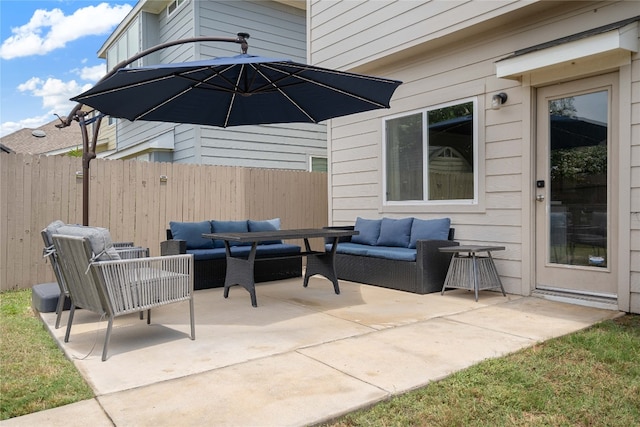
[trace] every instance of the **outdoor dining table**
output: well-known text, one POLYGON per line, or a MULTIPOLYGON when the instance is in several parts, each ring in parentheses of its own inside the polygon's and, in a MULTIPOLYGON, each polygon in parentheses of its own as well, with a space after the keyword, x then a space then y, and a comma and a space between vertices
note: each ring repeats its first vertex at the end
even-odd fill
POLYGON ((228 299, 229 287, 236 285, 241 285, 250 293, 252 306, 257 308, 257 300, 255 291, 254 270, 258 243, 264 241, 295 239, 304 239, 305 251, 296 254, 272 255, 258 258, 262 260, 267 259, 276 259, 286 257, 297 257, 306 256, 307 262, 302 286, 307 287, 310 276, 318 274, 324 276, 333 283, 335 293, 339 295, 340 291, 334 261, 339 238, 359 234, 359 231, 329 228, 321 228, 319 229, 297 229, 245 232, 205 233, 202 237, 224 241, 226 253, 226 272, 224 288, 224 297, 228 299), (251 243, 251 249, 247 258, 232 255, 230 242, 251 243), (312 250, 309 242, 309 238, 318 238, 331 239, 332 244, 330 250, 316 251, 312 250))

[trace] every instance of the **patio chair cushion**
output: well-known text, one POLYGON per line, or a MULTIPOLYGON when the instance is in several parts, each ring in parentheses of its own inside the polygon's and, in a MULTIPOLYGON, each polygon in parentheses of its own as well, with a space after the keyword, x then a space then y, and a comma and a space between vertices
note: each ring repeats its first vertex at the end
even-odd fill
POLYGON ((411 236, 408 248, 416 248, 416 244, 417 240, 448 240, 450 225, 451 223, 450 218, 444 218, 424 220, 416 218, 413 221, 411 228, 411 236))
MULTIPOLYGON (((247 220, 237 221, 228 221, 212 220, 211 223, 212 229, 214 233, 242 232, 249 232, 247 220)), ((230 246, 244 246, 251 245, 251 242, 230 242, 230 246)), ((224 247, 224 244, 222 240, 214 240, 214 247, 224 247)))
POLYGON ((381 224, 379 237, 376 244, 378 246, 408 247, 409 244, 413 218, 394 219, 390 218, 383 218, 381 224))
MULTIPOLYGON (((273 218, 275 219, 260 221, 248 220, 248 229, 250 232, 271 231, 276 230, 280 230, 281 222, 280 218, 273 218)), ((259 243, 261 244, 280 244, 283 242, 280 240, 272 240, 270 241, 265 241, 259 243)))
POLYGON ((95 260, 100 261, 117 260, 121 259, 113 245, 110 234, 108 229, 100 227, 92 227, 76 225, 66 225, 59 228, 58 229, 56 234, 88 238, 95 260))
POLYGON ((47 244, 52 246, 53 242, 53 241, 51 237, 53 234, 57 234, 59 229, 67 224, 60 220, 56 220, 51 223, 45 227, 43 231, 46 233, 48 240, 47 244))
POLYGON ((214 248, 214 244, 211 239, 203 238, 201 234, 210 233, 212 229, 210 221, 192 222, 184 222, 170 221, 169 225, 174 239, 181 240, 185 240, 187 249, 209 249, 214 248))
POLYGON ((357 217, 354 230, 359 232, 359 234, 352 237, 351 242, 356 243, 370 245, 376 245, 378 239, 380 234, 380 229, 382 221, 381 219, 366 219, 359 217, 357 217))

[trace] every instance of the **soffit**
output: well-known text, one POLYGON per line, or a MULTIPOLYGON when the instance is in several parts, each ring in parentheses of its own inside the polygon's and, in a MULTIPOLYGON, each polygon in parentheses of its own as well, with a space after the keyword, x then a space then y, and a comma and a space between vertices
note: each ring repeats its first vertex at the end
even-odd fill
POLYGON ((517 51, 508 57, 496 62, 496 74, 498 78, 518 79, 527 74, 531 75, 548 73, 550 70, 559 68, 574 69, 580 68, 584 71, 596 72, 599 68, 603 70, 621 66, 629 62, 631 52, 638 52, 638 23, 640 16, 590 30, 517 51))

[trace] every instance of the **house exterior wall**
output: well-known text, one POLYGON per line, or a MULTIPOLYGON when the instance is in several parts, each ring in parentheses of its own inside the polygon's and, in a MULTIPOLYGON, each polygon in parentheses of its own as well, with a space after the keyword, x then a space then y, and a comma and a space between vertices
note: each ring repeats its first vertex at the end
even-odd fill
MULTIPOLYGON (((413 216, 425 218, 450 217, 459 239, 468 244, 478 243, 504 245, 507 251, 493 253, 506 291, 528 296, 534 289, 534 210, 535 97, 536 86, 580 77, 581 71, 556 70, 546 75, 516 79, 496 78, 496 62, 518 50, 626 19, 638 15, 637 5, 632 2, 353 2, 333 2, 311 1, 309 5, 310 58, 313 64, 398 79, 404 82, 395 93, 389 110, 380 110, 331 120, 328 130, 329 173, 329 219, 333 225, 353 224, 357 216, 368 218, 413 216), (478 120, 479 196, 476 204, 435 204, 392 206, 383 204, 382 146, 383 118, 469 97, 478 99, 478 120), (491 95, 503 91, 508 93, 508 102, 499 110, 491 110, 491 95)), ((637 52, 632 54, 630 63, 619 67, 620 105, 619 159, 618 195, 620 206, 618 235, 612 238, 620 252, 618 298, 620 309, 640 312, 640 72, 640 59, 637 52)), ((593 73, 613 71, 600 63, 593 73)))
MULTIPOLYGON (((174 162, 185 163, 308 170, 310 156, 326 157, 326 129, 325 125, 305 124, 246 126, 223 129, 214 127, 152 122, 130 122, 120 119, 117 124, 117 135, 119 155, 126 152, 126 158, 137 157, 142 153, 155 149, 156 141, 162 140, 164 145, 170 136, 172 143, 171 148, 162 148, 171 151, 174 162)), ((246 32, 250 34, 248 53, 261 56, 286 58, 306 63, 306 14, 304 10, 274 1, 204 1, 186 0, 168 17, 165 9, 156 14, 146 12, 147 26, 142 25, 143 37, 150 37, 148 28, 155 28, 157 32, 157 43, 202 36, 234 36, 239 32, 246 32)), ((162 50, 147 63, 161 63, 184 62, 219 56, 234 56, 241 53, 239 43, 190 43, 162 50)))

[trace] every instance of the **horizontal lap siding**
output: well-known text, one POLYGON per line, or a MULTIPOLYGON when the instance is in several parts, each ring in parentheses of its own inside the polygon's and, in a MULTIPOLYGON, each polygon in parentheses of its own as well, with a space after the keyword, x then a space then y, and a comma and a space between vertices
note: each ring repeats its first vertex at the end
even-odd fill
MULTIPOLYGON (((529 277, 523 278, 523 256, 529 257, 529 210, 532 206, 530 185, 532 180, 531 161, 532 146, 529 111, 530 89, 519 81, 495 78, 495 62, 517 50, 633 16, 632 3, 602 3, 596 12, 586 4, 535 2, 527 6, 522 2, 399 2, 393 3, 315 2, 311 2, 312 61, 319 65, 347 69, 363 69, 372 74, 398 79, 404 82, 393 95, 390 110, 381 110, 332 121, 330 155, 332 169, 330 219, 335 225, 352 224, 356 216, 375 217, 388 216, 451 217, 456 230, 456 237, 464 243, 497 244, 506 246, 506 250, 494 253, 507 290, 527 292, 529 277), (386 210, 382 205, 381 156, 383 117, 478 95, 480 127, 480 204, 475 210, 453 205, 437 208, 407 206, 386 210), (490 108, 491 95, 505 90, 509 96, 507 104, 497 111, 490 108), (411 35, 395 24, 400 17, 411 35), (503 23, 489 28, 482 20, 503 23), (522 16, 533 9, 539 13, 522 16), (339 20, 328 19, 333 15, 340 15, 339 20)), ((640 178, 640 66, 638 55, 634 53, 632 67, 632 90, 631 209, 631 303, 635 311, 640 310, 640 178)))
POLYGON ((358 2, 346 1, 330 3, 316 0, 311 2, 309 11, 312 15, 311 59, 313 64, 334 68, 346 69, 363 64, 373 59, 436 39, 455 32, 483 20, 487 20, 525 6, 529 2, 515 1, 491 2, 461 1, 401 2, 358 2), (340 44, 340 49, 338 53, 331 47, 340 44))
POLYGON ((631 168, 630 214, 631 236, 630 240, 631 244, 630 266, 631 272, 630 280, 631 292, 631 308, 633 312, 640 313, 640 56, 637 52, 633 57, 631 68, 632 89, 631 98, 632 105, 631 112, 631 168))
MULTIPOLYGON (((327 225, 327 173, 264 169, 98 159, 91 162, 90 172, 89 225, 109 228, 113 241, 132 241, 137 245, 150 248, 151 255, 159 256, 159 244, 165 237, 165 231, 170 221, 232 220, 281 218, 283 228, 312 228, 327 225), (159 180, 162 175, 167 177, 166 183, 159 180)), ((55 281, 50 267, 42 257, 43 243, 39 231, 58 218, 66 223, 82 223, 82 180, 76 178, 76 171, 81 170, 81 160, 77 158, 0 154, 0 290, 27 288, 34 284, 55 281)))

